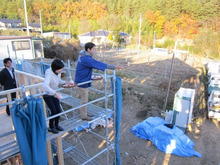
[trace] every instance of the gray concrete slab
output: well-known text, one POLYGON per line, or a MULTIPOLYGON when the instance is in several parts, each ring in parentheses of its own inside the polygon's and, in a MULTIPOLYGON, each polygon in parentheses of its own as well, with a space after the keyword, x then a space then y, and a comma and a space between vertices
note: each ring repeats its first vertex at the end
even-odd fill
MULTIPOLYGON (((3 134, 13 130, 12 127, 12 120, 11 116, 9 116, 7 115, 5 109, 7 108, 5 107, 0 107, 0 134, 3 134)), ((0 144, 3 145, 8 143, 14 140, 14 135, 12 134, 10 135, 8 135, 4 137, 0 138, 0 144)), ((5 102, 7 100, 5 99, 1 99, 0 102, 1 103, 5 102)))

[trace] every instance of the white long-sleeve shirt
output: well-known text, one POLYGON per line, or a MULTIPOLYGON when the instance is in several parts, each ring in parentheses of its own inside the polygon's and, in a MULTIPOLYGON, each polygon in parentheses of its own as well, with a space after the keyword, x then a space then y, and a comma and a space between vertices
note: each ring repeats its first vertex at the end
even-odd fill
POLYGON ((12 68, 10 68, 6 67, 10 74, 13 80, 13 78, 14 78, 12 70, 12 68))
POLYGON ((60 84, 64 84, 66 82, 62 80, 61 79, 61 73, 57 75, 53 72, 51 68, 50 68, 46 70, 45 74, 45 78, 43 86, 43 92, 44 92, 49 95, 54 95, 56 93, 55 90, 58 89, 58 85, 60 84))

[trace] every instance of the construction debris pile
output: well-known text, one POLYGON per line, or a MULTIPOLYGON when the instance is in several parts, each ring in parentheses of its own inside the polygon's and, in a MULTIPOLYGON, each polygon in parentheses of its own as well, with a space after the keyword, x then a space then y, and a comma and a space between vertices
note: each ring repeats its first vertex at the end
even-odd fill
POLYGON ((78 59, 78 52, 80 48, 81 47, 76 47, 70 44, 56 44, 58 45, 53 45, 47 48, 44 48, 44 54, 45 58, 49 58, 53 59, 54 58, 58 58, 66 62, 69 59, 75 61, 78 59))

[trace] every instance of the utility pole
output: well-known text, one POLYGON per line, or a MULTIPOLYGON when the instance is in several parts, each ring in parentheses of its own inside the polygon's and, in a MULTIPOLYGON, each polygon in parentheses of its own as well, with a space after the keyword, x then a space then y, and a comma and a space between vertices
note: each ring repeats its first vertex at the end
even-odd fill
POLYGON ((155 50, 156 44, 155 45, 156 36, 156 31, 154 31, 154 36, 153 40, 154 38, 153 43, 153 47, 155 50))
POLYGON ((69 33, 71 39, 71 33, 70 28, 70 24, 69 22, 68 29, 69 27, 69 33))
POLYGON ((41 11, 42 10, 39 10, 40 22, 41 33, 41 37, 43 32, 42 25, 41 12, 41 11))
POLYGON ((26 5, 26 0, 24 0, 24 4, 25 14, 26 21, 27 31, 27 35, 30 36, 29 31, 28 19, 26 5))
POLYGON ((139 39, 138 52, 140 52, 140 48, 141 38, 141 21, 142 23, 141 13, 139 13, 140 14, 140 18, 139 22, 140 20, 139 27, 139 39))

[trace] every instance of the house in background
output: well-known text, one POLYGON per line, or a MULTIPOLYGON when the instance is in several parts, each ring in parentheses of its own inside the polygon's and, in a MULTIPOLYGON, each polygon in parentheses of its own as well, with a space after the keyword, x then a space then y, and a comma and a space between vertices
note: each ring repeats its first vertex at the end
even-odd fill
POLYGON ((7 29, 12 29, 10 28, 17 29, 21 29, 22 31, 22 24, 21 20, 17 19, 10 19, 0 18, 0 29, 4 30, 7 29))
POLYGON ((120 38, 123 39, 126 44, 130 44, 131 42, 131 35, 127 33, 123 32, 119 32, 120 38))
POLYGON ((29 29, 31 32, 41 32, 41 27, 39 23, 28 23, 29 29))
POLYGON ((0 59, 3 59, 9 57, 13 59, 33 59, 37 58, 44 57, 43 46, 42 39, 40 38, 36 38, 29 36, 0 36, 0 48, 1 52, 0 55, 0 59))
POLYGON ((81 44, 84 44, 88 42, 92 42, 97 45, 102 45, 100 44, 106 43, 108 42, 108 38, 109 32, 104 30, 99 30, 92 32, 93 31, 85 33, 78 36, 79 39, 81 44))
POLYGON ((71 39, 71 33, 67 32, 45 32, 41 35, 45 38, 50 37, 54 37, 55 38, 56 37, 62 39, 60 40, 67 39, 71 39))
MULTIPOLYGON (((82 34, 78 36, 81 44, 84 44, 88 42, 92 42, 97 45, 101 45, 107 43, 109 43, 108 37, 111 32, 100 29, 100 30, 95 31, 93 32, 89 32, 82 34)), ((129 44, 130 42, 131 35, 127 33, 121 32, 119 32, 120 37, 124 40, 126 44, 129 44)), ((114 39, 114 36, 113 37, 114 39)))
MULTIPOLYGON (((22 27, 22 21, 18 19, 10 19, 0 18, 0 30, 12 29, 23 30, 23 31, 27 30, 27 27, 22 27)), ((41 27, 39 23, 28 23, 29 29, 32 32, 41 32, 41 27)))

